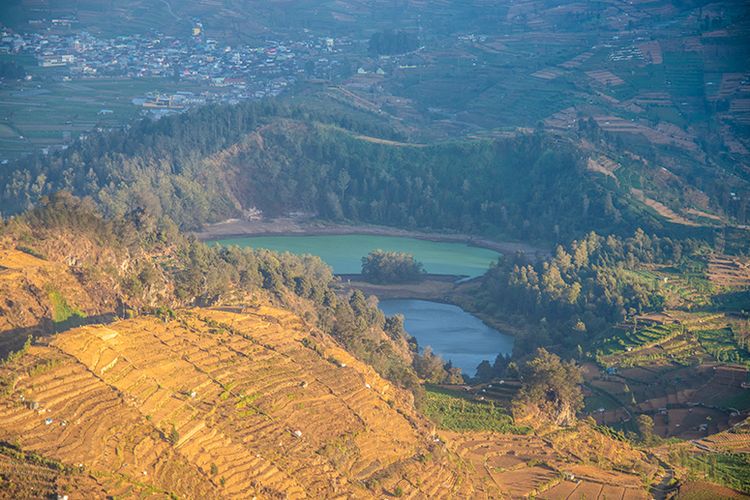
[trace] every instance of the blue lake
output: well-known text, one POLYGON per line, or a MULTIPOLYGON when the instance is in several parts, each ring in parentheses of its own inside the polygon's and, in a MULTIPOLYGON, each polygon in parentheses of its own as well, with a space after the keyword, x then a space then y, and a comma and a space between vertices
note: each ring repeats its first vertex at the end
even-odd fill
POLYGON ((446 361, 452 361, 454 366, 461 368, 463 374, 474 376, 479 363, 487 358, 492 364, 499 353, 511 355, 514 342, 513 336, 502 333, 486 325, 478 318, 470 314, 457 306, 429 301, 408 299, 394 299, 380 301, 380 307, 386 315, 402 314, 405 319, 405 329, 416 338, 421 349, 428 345, 446 361))

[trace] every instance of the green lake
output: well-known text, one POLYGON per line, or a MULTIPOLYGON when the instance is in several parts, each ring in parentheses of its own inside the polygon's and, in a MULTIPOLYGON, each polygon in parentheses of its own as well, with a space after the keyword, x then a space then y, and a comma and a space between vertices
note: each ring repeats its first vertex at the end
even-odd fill
POLYGON ((297 254, 310 254, 318 256, 333 268, 335 274, 358 274, 361 270, 361 258, 373 250, 378 249, 411 253, 423 265, 426 271, 432 274, 455 275, 474 277, 482 275, 500 255, 495 251, 457 242, 440 242, 404 237, 353 234, 355 235, 283 236, 262 236, 238 237, 214 240, 210 244, 235 245, 243 247, 263 248, 282 252, 286 251, 297 254))

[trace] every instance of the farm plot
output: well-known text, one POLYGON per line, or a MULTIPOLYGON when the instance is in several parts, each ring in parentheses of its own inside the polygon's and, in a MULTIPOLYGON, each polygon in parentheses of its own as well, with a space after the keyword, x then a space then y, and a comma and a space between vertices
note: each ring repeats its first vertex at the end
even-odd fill
MULTIPOLYGON (((610 460, 617 462, 617 467, 626 469, 642 459, 640 453, 628 449, 619 442, 590 429, 566 430, 549 437, 488 433, 446 433, 446 438, 451 448, 476 474, 472 477, 477 491, 488 491, 487 485, 498 485, 502 494, 515 498, 532 495, 542 498, 565 498, 575 490, 582 494, 586 492, 586 498, 611 498, 615 491, 619 497, 634 498, 646 498, 639 475, 613 471, 610 460), (597 465, 582 465, 581 460, 591 462, 592 457, 597 465)), ((656 469, 647 467, 645 474, 652 474, 656 469)))
POLYGON ((724 362, 743 365, 750 367, 750 353, 745 349, 739 346, 736 341, 730 328, 720 328, 722 329, 700 330, 695 332, 695 335, 704 349, 719 362, 724 362))
POLYGON ((40 90, 36 85, 28 84, 0 89, 0 126, 0 158, 10 159, 51 146, 58 146, 70 141, 82 134, 97 128, 108 129, 122 126, 138 116, 142 109, 132 104, 132 99, 152 91, 195 90, 202 88, 195 85, 161 79, 126 80, 113 78, 53 83, 40 90), (107 114, 101 113, 105 108, 107 114))
POLYGON ((604 341, 600 350, 602 354, 599 359, 606 366, 614 365, 623 366, 635 366, 646 360, 651 360, 659 364, 663 364, 664 345, 670 341, 676 340, 685 335, 685 330, 681 325, 653 324, 649 325, 628 327, 624 326, 616 333, 604 341))
POLYGON ((133 408, 122 395, 96 377, 85 367, 68 356, 48 348, 33 347, 14 367, 17 379, 11 390, 0 402, 0 417, 4 424, 1 430, 3 440, 19 443, 23 449, 33 451, 67 464, 83 464, 91 471, 118 471, 117 477, 103 484, 108 491, 120 492, 137 486, 141 478, 148 477, 147 482, 157 491, 188 494, 191 490, 212 499, 210 484, 206 478, 180 456, 174 453, 147 419, 133 408), (182 475, 183 481, 174 480, 182 475))
POLYGON ((738 432, 731 430, 712 435, 698 441, 698 444, 711 450, 718 451, 741 453, 750 453, 750 433, 738 432))
POLYGON ((724 287, 750 287, 750 262, 742 259, 724 256, 713 256, 708 263, 708 278, 711 282, 724 287))
POLYGON ((95 479, 77 468, 67 466, 34 453, 25 451, 16 446, 8 444, 0 444, 0 498, 54 498, 67 493, 80 498, 99 498, 104 497, 105 493, 95 479))
POLYGON ((50 347, 34 346, 12 366, 16 378, 0 402, 0 416, 4 423, 0 439, 19 440, 22 447, 68 463, 80 463, 99 474, 118 470, 104 486, 108 493, 132 494, 140 483, 157 491, 208 498, 251 494, 324 497, 340 494, 359 497, 368 495, 362 484, 371 484, 373 496, 382 493, 377 484, 396 486, 407 471, 416 481, 410 486, 419 494, 439 490, 448 496, 454 491, 439 489, 440 484, 452 484, 464 495, 471 495, 460 472, 443 459, 428 463, 418 460, 441 446, 432 440, 429 424, 399 402, 406 396, 324 336, 314 337, 298 317, 283 311, 262 307, 250 313, 203 309, 180 313, 178 319, 166 323, 151 317, 75 329, 53 337, 50 347))

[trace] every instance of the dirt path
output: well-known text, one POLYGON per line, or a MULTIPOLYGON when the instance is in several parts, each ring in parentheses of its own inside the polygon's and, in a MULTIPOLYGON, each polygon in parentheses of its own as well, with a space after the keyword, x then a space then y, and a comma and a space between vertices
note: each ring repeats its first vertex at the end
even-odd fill
POLYGON ((679 490, 679 483, 674 483, 674 469, 655 454, 649 454, 651 458, 655 458, 658 461, 664 472, 659 482, 651 485, 649 492, 655 500, 664 500, 669 498, 673 498, 675 493, 679 490))
POLYGON ((358 234, 405 237, 442 242, 462 242, 470 245, 489 249, 506 254, 521 252, 525 253, 533 258, 540 259, 550 254, 548 250, 527 243, 506 241, 495 241, 464 234, 447 234, 405 230, 391 227, 362 224, 358 225, 338 224, 321 221, 310 218, 294 217, 282 217, 278 218, 248 221, 236 219, 232 219, 219 223, 207 225, 202 231, 192 233, 198 238, 205 241, 224 238, 248 236, 297 235, 337 235, 358 234))
POLYGON ((450 303, 450 296, 456 285, 455 280, 460 277, 435 275, 417 283, 395 284, 374 284, 362 280, 361 275, 341 275, 342 282, 338 285, 343 294, 347 294, 356 289, 360 290, 367 295, 376 295, 380 300, 391 299, 411 299, 430 300, 450 303))
POLYGON ((173 11, 170 3, 166 0, 160 0, 167 8, 167 9, 169 13, 174 19, 178 21, 181 20, 181 17, 177 16, 173 11))
POLYGON ((364 135, 356 135, 355 138, 368 142, 379 144, 392 146, 397 147, 412 147, 423 148, 427 146, 425 144, 417 143, 407 143, 368 136, 364 135))

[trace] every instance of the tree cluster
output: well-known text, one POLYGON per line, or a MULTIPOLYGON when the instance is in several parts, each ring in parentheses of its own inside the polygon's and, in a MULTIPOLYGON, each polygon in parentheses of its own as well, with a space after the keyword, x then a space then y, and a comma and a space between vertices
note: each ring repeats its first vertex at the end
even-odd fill
POLYGON ((446 363, 441 357, 433 352, 431 346, 426 346, 421 353, 415 353, 414 358, 413 365, 417 375, 427 383, 436 384, 459 384, 465 382, 461 372, 461 368, 453 367, 450 362, 446 363))
POLYGON ((386 318, 377 306, 377 301, 373 296, 368 300, 361 291, 355 290, 347 300, 341 300, 336 304, 331 331, 332 335, 345 346, 347 350, 372 366, 384 377, 414 391, 419 391, 419 382, 413 370, 409 364, 410 352, 399 352, 398 345, 408 349, 410 339, 403 328, 403 317, 386 318))
POLYGON ((23 66, 11 61, 0 61, 0 79, 9 80, 19 80, 24 78, 27 74, 23 66))
POLYGON ((533 343, 521 347, 527 350, 539 345, 561 343, 568 348, 585 343, 591 332, 596 332, 631 315, 662 310, 666 298, 659 286, 647 284, 633 276, 632 271, 645 264, 669 264, 680 266, 704 249, 700 244, 691 240, 681 241, 649 235, 638 229, 632 237, 622 239, 616 236, 604 237, 592 232, 582 239, 574 241, 567 247, 559 246, 552 257, 537 263, 530 262, 522 255, 501 258, 483 278, 484 302, 486 308, 500 314, 510 314, 538 328, 533 343))
POLYGON ((414 256, 410 254, 402 252, 391 252, 380 250, 374 250, 366 256, 362 258, 362 275, 364 279, 373 283, 410 283, 420 281, 426 274, 422 264, 415 260, 414 256))
POLYGON ((315 213, 325 219, 357 221, 403 227, 558 241, 576 237, 591 229, 609 232, 633 231, 637 223, 659 225, 622 200, 617 185, 603 185, 585 173, 585 164, 574 146, 536 135, 494 139, 450 142, 424 147, 393 147, 357 138, 360 133, 386 138, 398 138, 391 128, 356 114, 325 110, 305 105, 290 106, 268 101, 230 106, 209 106, 155 121, 143 120, 121 131, 94 134, 59 153, 26 158, 0 171, 0 211, 6 215, 23 211, 55 191, 68 190, 79 196, 91 196, 107 215, 122 215, 142 207, 155 217, 167 216, 184 229, 195 229, 206 223, 241 216, 243 208, 256 207, 271 215, 300 211, 315 213), (214 154, 234 146, 234 153, 222 155, 219 164, 214 154))
POLYGON ((334 277, 330 268, 317 257, 235 247, 209 246, 190 237, 183 236, 171 222, 151 217, 145 210, 135 210, 125 217, 103 218, 91 200, 76 198, 65 191, 41 200, 36 208, 0 224, 0 235, 24 244, 43 257, 64 262, 75 262, 75 273, 92 295, 97 294, 102 303, 119 304, 115 313, 125 315, 156 311, 170 317, 172 308, 184 306, 209 306, 227 303, 243 303, 259 294, 294 310, 300 302, 307 304, 302 310, 314 309, 319 328, 329 333, 353 354, 371 365, 383 376, 403 387, 419 392, 419 381, 411 365, 411 350, 417 347, 403 329, 403 317, 386 318, 378 308, 375 298, 367 299, 359 290, 343 301, 333 291, 334 277))
POLYGON ((386 30, 377 32, 372 35, 369 41, 368 48, 370 54, 375 55, 395 55, 410 52, 418 48, 419 41, 416 35, 403 31, 386 30))
POLYGON ((556 425, 572 425, 576 420, 576 415, 583 407, 583 397, 580 386, 583 380, 580 368, 572 361, 563 361, 556 355, 551 353, 540 347, 534 357, 522 367, 522 386, 513 403, 514 416, 522 420, 531 419, 536 422, 550 422, 556 425))

